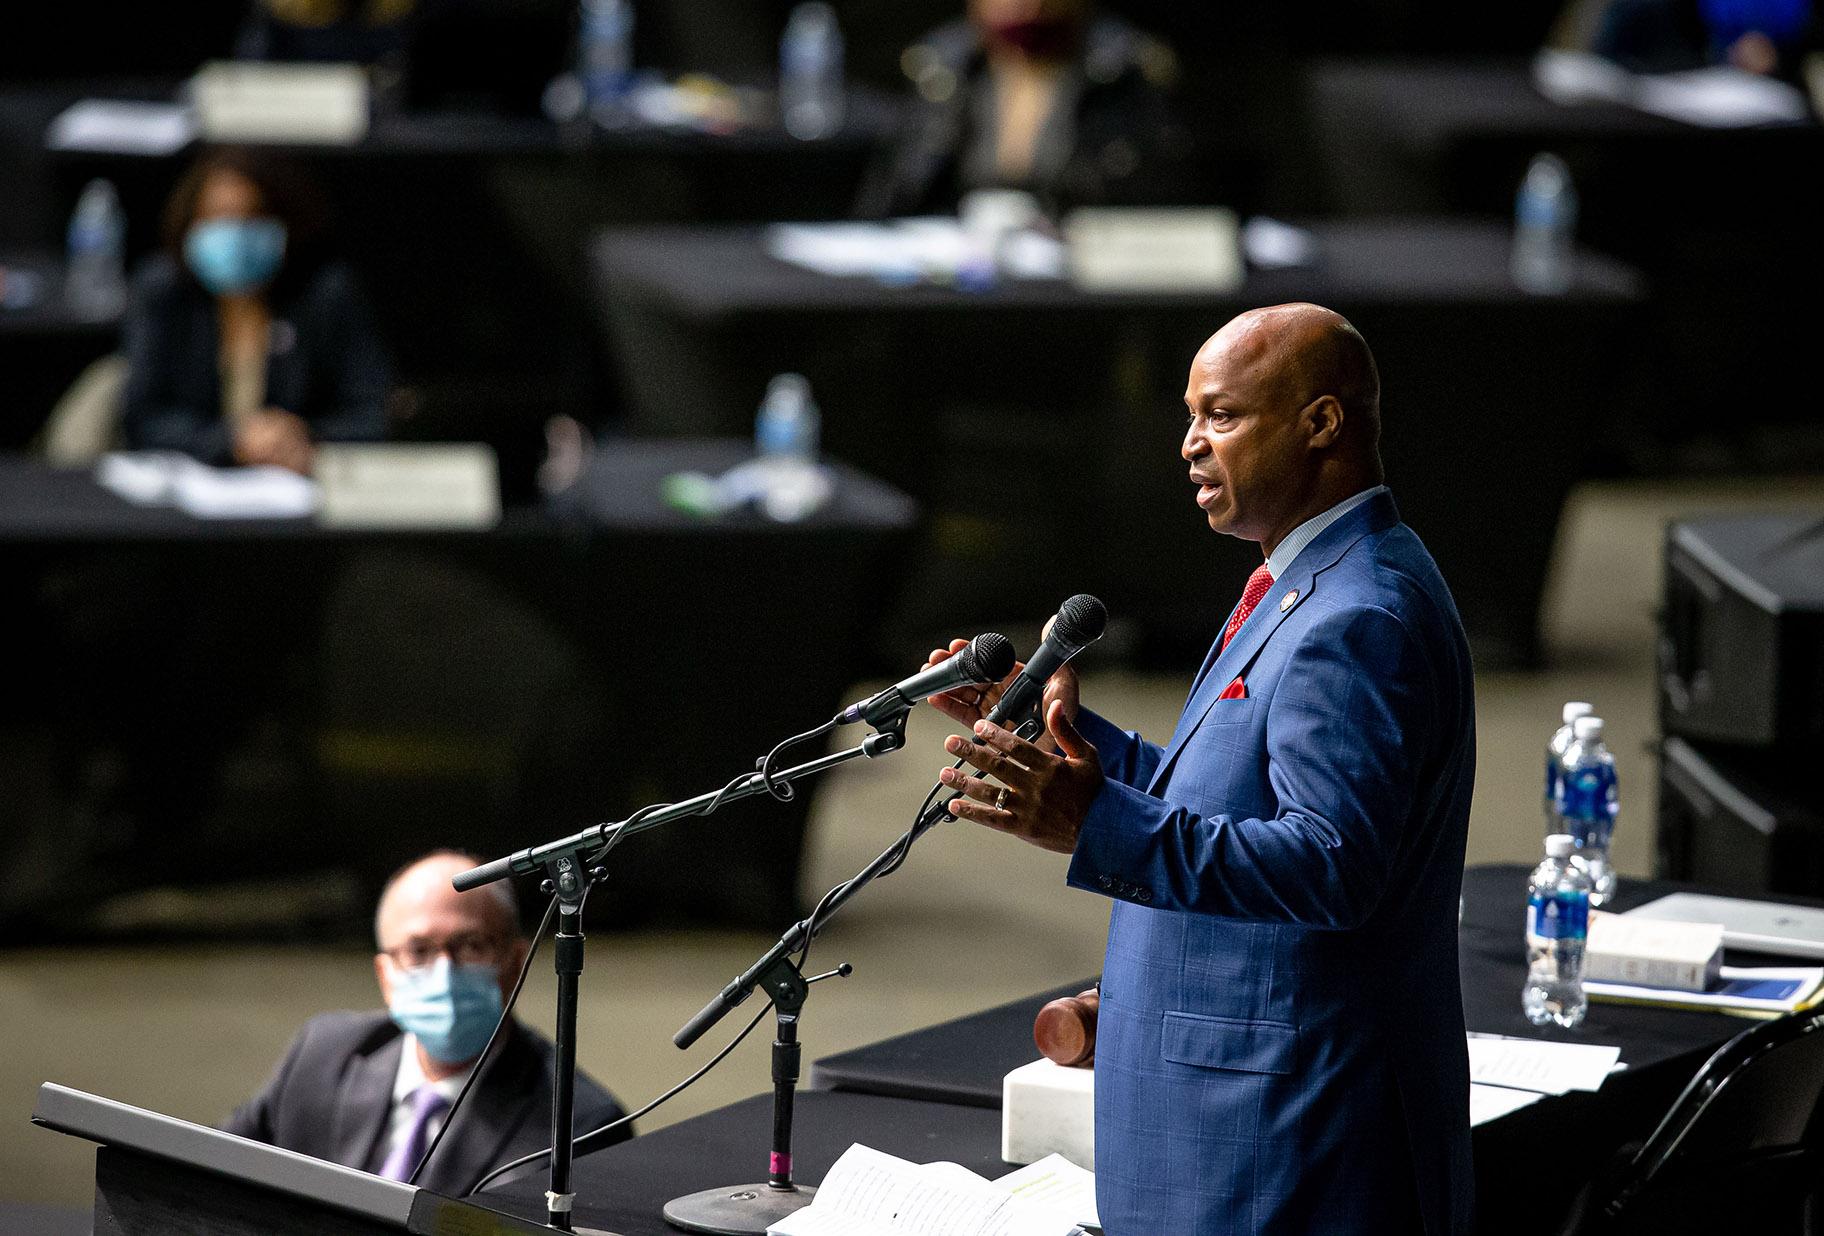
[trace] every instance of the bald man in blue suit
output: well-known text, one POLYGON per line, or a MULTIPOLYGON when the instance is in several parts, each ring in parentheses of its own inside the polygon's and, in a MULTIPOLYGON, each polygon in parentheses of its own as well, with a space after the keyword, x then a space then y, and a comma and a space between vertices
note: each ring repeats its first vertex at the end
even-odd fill
POLYGON ((1067 667, 1048 683, 1043 709, 1051 741, 1036 746, 980 719, 999 695, 959 691, 934 702, 974 730, 946 747, 995 780, 954 771, 945 780, 962 791, 953 813, 1071 856, 1069 883, 1113 898, 1095 1058, 1099 1212, 1110 1236, 1453 1236, 1470 1231, 1473 1187, 1468 1128, 1468 1071, 1456 949, 1457 911, 1474 767, 1472 668, 1459 617, 1435 564, 1381 482, 1378 375, 1365 341, 1342 317, 1313 305, 1284 305, 1240 315, 1205 343, 1191 366, 1183 456, 1212 529, 1260 543, 1264 558, 1210 651, 1171 740, 1162 748, 1078 706, 1076 677, 1067 667))

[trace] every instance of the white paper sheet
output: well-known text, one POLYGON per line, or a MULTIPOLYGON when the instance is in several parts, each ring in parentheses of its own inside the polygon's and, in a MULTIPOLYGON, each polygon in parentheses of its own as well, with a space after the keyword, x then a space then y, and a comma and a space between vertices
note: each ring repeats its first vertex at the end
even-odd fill
MULTIPOLYGON (((1040 1199, 1026 1200, 952 1162, 918 1165, 858 1144, 847 1149, 823 1180, 812 1205, 770 1226, 768 1236, 1068 1236, 1076 1230, 1077 1215, 1068 1218, 1040 1199)), ((1057 1172, 1058 1179, 1052 1192, 1054 1199, 1067 1194, 1071 1183, 1057 1172)))
POLYGON ((1470 1122, 1473 1127, 1483 1124, 1535 1103, 1545 1096, 1537 1092, 1473 1083, 1469 1087, 1469 1100, 1470 1122))
POLYGON ((47 129, 45 141, 49 149, 162 156, 179 151, 197 137, 198 127, 194 111, 184 104, 90 99, 79 101, 57 116, 47 129))
POLYGON ((1471 1082, 1556 1095, 1573 1090, 1596 1091, 1618 1062, 1620 1047, 1520 1039, 1472 1037, 1468 1039, 1471 1082))
POLYGON ((1063 1220, 1078 1224, 1100 1226, 1096 1203, 1094 1173, 1076 1165, 1058 1154, 1053 1154, 994 1180, 995 1186, 1017 1198, 1035 1205, 1063 1220))
POLYGON ((96 468, 97 482, 137 505, 170 505, 198 518, 217 519, 297 518, 315 514, 322 498, 316 482, 277 467, 213 468, 173 452, 115 453, 103 456, 96 468))

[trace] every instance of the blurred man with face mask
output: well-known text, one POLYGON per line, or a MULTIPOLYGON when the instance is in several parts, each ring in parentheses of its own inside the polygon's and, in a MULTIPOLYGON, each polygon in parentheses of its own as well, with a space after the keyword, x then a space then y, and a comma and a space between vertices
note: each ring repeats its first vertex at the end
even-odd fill
MULTIPOLYGON (((375 970, 386 1012, 332 1012, 311 1019, 296 1038, 268 1085, 223 1126, 230 1132, 395 1179, 408 1179, 427 1151, 494 1029, 528 948, 510 886, 505 881, 466 893, 455 893, 450 878, 481 860, 446 850, 421 858, 394 875, 383 891, 376 915, 375 970)), ((548 1146, 553 1048, 549 1040, 514 1021, 508 1029, 418 1183, 441 1193, 460 1195, 491 1167, 548 1146)), ((579 1070, 576 1077, 575 1128, 581 1134, 620 1118, 624 1112, 609 1094, 579 1070)))

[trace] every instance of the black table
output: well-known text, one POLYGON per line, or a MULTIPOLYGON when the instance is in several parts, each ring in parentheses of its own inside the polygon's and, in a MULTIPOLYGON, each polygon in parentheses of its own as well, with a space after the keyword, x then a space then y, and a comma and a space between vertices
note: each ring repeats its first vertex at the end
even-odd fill
MULTIPOLYGON (((1621 1046, 1628 1077, 1669 1063, 1680 1069, 1752 1023, 1726 1015, 1593 1003, 1583 1027, 1574 1032, 1533 1027, 1521 1013, 1519 995, 1525 975, 1522 930, 1527 868, 1495 864, 1466 870, 1459 970, 1468 1029, 1476 1032, 1621 1046)), ((1004 1074, 1034 1058, 1032 1019, 1044 1001, 1083 990, 1094 982, 1087 979, 961 1019, 816 1060, 811 1073, 812 1086, 999 1108, 1004 1074)), ((1689 885, 1628 879, 1621 884, 1616 907, 1627 910, 1689 885)))
MULTIPOLYGON (((1479 1233, 1550 1231, 1574 1188, 1620 1144, 1648 1133, 1698 1066, 1716 1047, 1755 1022, 1712 1014, 1593 1003, 1585 1026, 1576 1032, 1534 1029, 1518 1011, 1524 968, 1522 931, 1526 868, 1500 864, 1466 870, 1459 973, 1469 1028, 1483 1032, 1619 1045, 1628 1068, 1608 1078, 1600 1092, 1550 1097, 1475 1129, 1479 1233), (1575 1151, 1575 1163, 1546 1177, 1536 1169, 1540 1162, 1575 1151)), ((842 1150, 855 1140, 918 1162, 948 1158, 991 1178, 1012 1169, 998 1158, 1003 1074, 1036 1058, 1031 1036, 1032 1017, 1046 999, 1082 990, 1087 980, 816 1061, 798 1104, 795 1131, 799 1180, 815 1185, 842 1150)), ((770 1099, 762 1095, 576 1160, 579 1222, 602 1225, 632 1236, 668 1232, 659 1215, 665 1200, 701 1189, 756 1180, 770 1130, 770 1099)), ((491 1203, 527 1216, 542 1214, 542 1182, 528 1177, 489 1192, 491 1203)), ((1625 879, 1616 904, 1623 910, 1690 885, 1625 879)))
POLYGON ((1815 228, 1824 211, 1824 128, 1814 122, 1713 130, 1610 103, 1559 105, 1536 90, 1529 64, 1516 60, 1473 61, 1319 61, 1307 74, 1331 208, 1351 217, 1448 210, 1511 220, 1516 192, 1531 157, 1548 149, 1566 159, 1580 196, 1580 238, 1641 268, 1655 293, 1639 341, 1646 353, 1613 448, 1640 467, 1678 461, 1703 444, 1734 446, 1738 461, 1790 468, 1794 440, 1815 452, 1809 316, 1795 311, 1824 279, 1824 251, 1815 228), (1704 412, 1729 407, 1726 418, 1704 412))
MULTIPOLYGON (((678 469, 722 470, 746 453, 737 442, 606 446, 582 482, 550 511, 513 511, 490 531, 365 532, 324 529, 307 520, 202 522, 171 509, 137 509, 99 487, 87 473, 0 458, 0 590, 27 656, 0 707, 0 747, 14 804, 0 910, 52 912, 81 859, 107 889, 128 882, 345 870, 369 886, 410 855, 445 844, 498 854, 725 783, 782 739, 828 717, 857 676, 878 608, 873 600, 917 515, 909 499, 851 469, 839 469, 835 505, 797 527, 748 516, 701 523, 666 509, 657 497, 661 477, 678 469)), ((813 783, 792 802, 751 799, 713 817, 657 829, 617 849, 611 882, 590 903, 607 922, 660 915, 743 922, 774 931, 795 918, 795 875, 813 783)))
POLYGON ((770 374, 788 369, 807 374, 822 408, 828 448, 915 494, 934 516, 899 611, 910 642, 956 631, 952 584, 963 578, 982 619, 1048 615, 1062 596, 1087 589, 1175 661, 1199 657, 1258 554, 1238 541, 1212 536, 1192 504, 1179 453, 1184 375, 1198 344, 1231 315, 1250 306, 1310 298, 1347 313, 1375 347, 1386 387, 1386 466, 1404 513, 1441 562, 1483 664, 1528 662, 1537 650, 1536 611, 1560 506, 1608 409, 1609 376, 1641 302, 1641 283, 1626 266, 1585 253, 1574 290, 1564 298, 1528 298, 1508 281, 1506 231, 1498 226, 1425 220, 1316 224, 1319 258, 1310 269, 1252 271, 1236 294, 1087 294, 1062 281, 1009 281, 983 293, 824 276, 771 258, 757 228, 640 228, 603 232, 590 254, 606 335, 618 354, 634 428, 652 434, 732 433, 750 424, 770 374))
MULTIPOLYGON (((1620 1144, 1646 1137, 1698 1066, 1722 1043, 1756 1023, 1719 1014, 1594 1003, 1578 1031, 1533 1027, 1520 1012, 1520 993, 1525 973, 1522 927, 1527 868, 1509 865, 1473 867, 1465 872, 1459 973, 1468 1027, 1473 1031, 1551 1040, 1618 1045, 1627 1068, 1609 1079, 1598 1093, 1549 1097, 1474 1130, 1480 1233, 1539 1231, 1540 1216, 1567 1205, 1579 1171, 1593 1170, 1620 1144), (1578 1167, 1547 1181, 1534 1170, 1544 1156, 1565 1151, 1568 1130, 1574 1130, 1578 1167)), ((881 1094, 999 1110, 1004 1074, 1033 1059, 1032 1017, 1046 1000, 1083 990, 1085 980, 967 1017, 818 1060, 812 1067, 811 1085, 846 1092, 881 1094)), ((1625 910, 1691 885, 1624 878, 1616 906, 1625 910)), ((1769 959, 1744 957, 1747 963, 1779 964, 1769 959)))
MULTIPOLYGON (((660 1215, 664 1204, 673 1198, 723 1184, 738 1185, 765 1180, 772 1127, 771 1096, 757 1096, 575 1160, 573 1183, 577 1196, 574 1219, 579 1226, 601 1227, 624 1236, 676 1236, 660 1215)), ((800 1093, 795 1103, 794 1166, 797 1180, 810 1185, 820 1181, 842 1152, 856 1141, 915 1162, 952 1161, 992 1179, 1015 1169, 1001 1160, 999 1112, 862 1094, 808 1091, 800 1093)), ((487 1205, 526 1217, 544 1218, 546 1177, 535 1175, 487 1190, 481 1197, 487 1205)))

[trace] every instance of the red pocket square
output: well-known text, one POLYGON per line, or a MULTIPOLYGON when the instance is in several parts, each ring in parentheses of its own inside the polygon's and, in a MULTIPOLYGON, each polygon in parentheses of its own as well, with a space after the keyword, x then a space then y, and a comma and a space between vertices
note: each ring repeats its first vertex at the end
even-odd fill
POLYGON ((1221 700, 1242 699, 1247 698, 1247 689, 1242 679, 1238 677, 1229 684, 1221 693, 1217 699, 1221 700))

